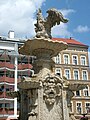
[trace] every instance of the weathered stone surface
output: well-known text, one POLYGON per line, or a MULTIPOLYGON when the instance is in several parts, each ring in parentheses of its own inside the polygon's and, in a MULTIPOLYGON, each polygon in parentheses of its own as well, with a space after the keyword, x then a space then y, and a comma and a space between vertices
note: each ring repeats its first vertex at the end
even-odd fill
POLYGON ((37 23, 35 25, 36 29, 35 27, 36 37, 38 38, 42 38, 40 37, 47 38, 52 38, 51 33, 51 28, 56 25, 59 25, 61 23, 59 22, 67 23, 68 21, 69 20, 65 19, 64 18, 61 12, 60 12, 54 8, 50 9, 47 11, 48 15, 45 20, 44 18, 43 18, 41 10, 39 8, 37 15, 37 23))
POLYGON ((44 59, 47 58, 51 59, 49 58, 56 56, 60 51, 65 50, 68 46, 69 45, 65 42, 61 41, 56 40, 58 41, 54 40, 56 41, 54 41, 48 38, 48 39, 39 38, 35 38, 31 40, 30 39, 26 41, 24 45, 19 49, 19 52, 24 55, 29 55, 33 56, 33 55, 37 57, 37 58, 41 58, 44 57, 44 59))

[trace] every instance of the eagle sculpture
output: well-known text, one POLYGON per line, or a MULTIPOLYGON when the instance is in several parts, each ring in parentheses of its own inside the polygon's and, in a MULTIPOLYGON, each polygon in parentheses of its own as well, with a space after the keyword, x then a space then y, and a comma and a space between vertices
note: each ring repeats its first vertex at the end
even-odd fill
POLYGON ((53 9, 50 9, 47 11, 48 15, 46 18, 43 18, 42 14, 41 9, 38 10, 37 15, 37 23, 35 24, 35 28, 36 36, 35 37, 39 38, 43 37, 46 38, 50 38, 51 39, 52 38, 51 33, 51 28, 56 25, 59 25, 60 23, 61 22, 66 23, 69 21, 63 17, 62 13, 55 9, 56 8, 51 8, 53 9))

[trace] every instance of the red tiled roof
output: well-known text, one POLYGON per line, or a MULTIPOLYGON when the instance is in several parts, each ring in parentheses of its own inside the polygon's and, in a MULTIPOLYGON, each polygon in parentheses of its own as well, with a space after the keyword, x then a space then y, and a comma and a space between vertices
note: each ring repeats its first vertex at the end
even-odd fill
POLYGON ((62 41, 68 43, 66 44, 78 45, 83 46, 87 46, 88 48, 88 46, 82 43, 71 38, 72 39, 64 38, 52 38, 53 41, 57 40, 58 41, 62 41))

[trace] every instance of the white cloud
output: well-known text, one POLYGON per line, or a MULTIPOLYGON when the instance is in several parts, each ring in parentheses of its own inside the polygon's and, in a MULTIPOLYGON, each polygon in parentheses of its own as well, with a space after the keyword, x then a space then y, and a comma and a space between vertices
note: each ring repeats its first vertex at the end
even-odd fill
POLYGON ((85 26, 79 25, 75 30, 74 28, 74 32, 82 33, 85 32, 89 32, 90 30, 90 29, 86 24, 85 26))
POLYGON ((29 35, 29 36, 34 34, 34 25, 33 25, 35 22, 34 16, 37 9, 41 7, 42 3, 46 2, 44 1, 46 0, 38 0, 40 1, 36 0, 2 0, 4 1, 0 1, 0 35, 4 34, 5 36, 6 34, 9 30, 14 30, 17 36, 19 35, 24 36, 29 35))
POLYGON ((71 9, 64 9, 60 10, 65 17, 66 17, 70 14, 75 12, 75 10, 71 9))
MULTIPOLYGON (((18 37, 23 37, 28 36, 26 37, 34 36, 35 33, 34 28, 34 24, 36 20, 35 15, 36 10, 41 7, 43 3, 45 3, 46 0, 2 0, 4 1, 0 1, 0 35, 7 35, 7 32, 10 30, 14 30, 15 32, 15 36, 18 37)), ((55 26, 52 30, 52 36, 59 36, 59 35, 63 37, 65 36, 69 36, 69 38, 71 34, 68 30, 68 26, 67 22, 66 24, 61 23, 61 25, 57 26, 55 26)), ((72 13, 75 11, 72 9, 62 9, 64 10, 60 10, 66 18, 67 17, 68 17, 70 13, 72 13)))
POLYGON ((62 37, 69 37, 73 35, 68 31, 68 25, 66 25, 67 23, 66 24, 62 23, 61 24, 52 28, 52 36, 55 37, 59 36, 62 37))

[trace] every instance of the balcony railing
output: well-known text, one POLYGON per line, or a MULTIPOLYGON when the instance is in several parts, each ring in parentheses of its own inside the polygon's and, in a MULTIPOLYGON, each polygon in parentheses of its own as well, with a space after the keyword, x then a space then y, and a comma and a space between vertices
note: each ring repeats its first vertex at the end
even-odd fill
MULTIPOLYGON (((0 68, 5 67, 6 67, 10 69, 15 69, 15 65, 10 63, 11 62, 0 62, 0 68)), ((19 64, 18 66, 18 70, 29 69, 33 68, 32 67, 32 65, 30 64, 19 64)))
POLYGON ((6 91, 0 91, 0 98, 12 98, 6 94, 6 91))
POLYGON ((18 66, 18 70, 31 69, 32 67, 32 65, 30 64, 19 64, 18 66))
POLYGON ((0 115, 13 115, 14 114, 14 110, 13 109, 5 108, 1 108, 0 106, 0 115))
POLYGON ((9 62, 0 62, 0 68, 5 67, 9 68, 10 69, 14 69, 15 68, 14 64, 12 64, 9 62))
POLYGON ((14 78, 11 78, 4 75, 5 76, 1 76, 0 78, 0 82, 3 82, 14 83, 14 78))

